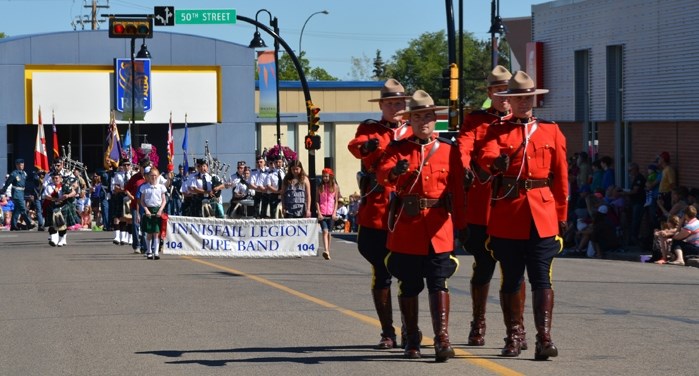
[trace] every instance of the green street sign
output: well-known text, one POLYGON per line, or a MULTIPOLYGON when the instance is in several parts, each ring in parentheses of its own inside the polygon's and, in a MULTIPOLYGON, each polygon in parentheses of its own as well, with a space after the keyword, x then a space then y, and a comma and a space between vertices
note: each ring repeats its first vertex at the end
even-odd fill
POLYGON ((201 9, 193 10, 188 10, 175 10, 175 24, 179 25, 184 24, 236 24, 236 9, 211 9, 205 10, 201 9))

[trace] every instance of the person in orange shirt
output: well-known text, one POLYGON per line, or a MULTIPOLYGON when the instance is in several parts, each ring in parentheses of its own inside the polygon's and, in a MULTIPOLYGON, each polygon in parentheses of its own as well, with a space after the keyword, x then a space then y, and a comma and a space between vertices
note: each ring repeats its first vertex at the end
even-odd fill
POLYGON ((360 184, 360 200, 356 221, 359 226, 357 237, 358 251, 372 265, 372 282, 371 289, 375 307, 382 329, 380 342, 374 347, 378 349, 388 349, 398 347, 393 321, 391 290, 391 276, 384 263, 384 259, 388 253, 386 246, 387 234, 387 206, 392 189, 378 184, 376 178, 376 169, 381 157, 389 143, 411 135, 412 131, 398 112, 406 109, 406 100, 410 98, 403 87, 396 79, 388 79, 380 92, 380 98, 370 99, 369 102, 377 102, 382 113, 381 121, 367 120, 358 125, 355 137, 349 142, 348 147, 353 156, 361 161, 360 184))
POLYGON ((464 171, 458 147, 450 140, 435 137, 436 111, 448 108, 443 106, 435 106, 431 96, 419 89, 413 95, 410 102, 410 110, 401 113, 409 115, 413 136, 390 144, 378 167, 377 176, 379 182, 395 190, 389 214, 389 231, 387 245, 390 252, 385 261, 388 271, 400 281, 399 303, 407 334, 404 356, 408 358, 421 358, 420 348, 421 334, 418 328, 418 294, 427 286, 434 334, 435 358, 436 362, 443 362, 455 355, 448 335, 448 322, 450 307, 450 296, 446 281, 458 269, 458 260, 453 255, 455 229, 465 229, 465 204, 464 171))
POLYGON ((502 356, 519 356, 521 349, 521 336, 523 304, 519 293, 526 268, 532 291, 534 316, 537 333, 536 338, 535 359, 542 360, 557 356, 558 351, 550 336, 554 296, 551 279, 553 258, 562 251, 562 239, 559 235, 565 232, 567 221, 568 170, 565 139, 557 124, 533 116, 534 95, 548 93, 547 89, 537 89, 533 81, 526 73, 519 71, 514 74, 509 83, 507 91, 495 93, 509 98, 512 110, 512 118, 491 124, 486 135, 486 143, 479 153, 479 163, 483 169, 490 170, 494 175, 492 204, 487 229, 489 240, 488 247, 496 260, 500 262, 503 276, 500 295, 507 334, 502 356))
MULTIPOLYGON (((470 169, 473 173, 473 182, 468 192, 467 203, 466 221, 468 225, 468 237, 464 245, 465 249, 474 256, 473 273, 470 283, 471 289, 472 313, 473 317, 467 343, 471 346, 485 346, 486 323, 485 316, 490 282, 494 273, 496 262, 485 246, 487 237, 486 228, 490 212, 491 178, 490 172, 482 169, 476 162, 479 152, 485 143, 485 136, 490 124, 497 121, 503 121, 511 117, 510 104, 507 96, 495 96, 496 92, 505 91, 512 75, 505 67, 498 65, 487 76, 488 96, 492 102, 489 109, 474 111, 467 115, 461 127, 458 138, 462 161, 465 168, 470 169)), ((526 286, 523 278, 520 291, 522 302, 526 300, 526 286)), ((524 329, 522 326, 522 350, 527 348, 524 329)))

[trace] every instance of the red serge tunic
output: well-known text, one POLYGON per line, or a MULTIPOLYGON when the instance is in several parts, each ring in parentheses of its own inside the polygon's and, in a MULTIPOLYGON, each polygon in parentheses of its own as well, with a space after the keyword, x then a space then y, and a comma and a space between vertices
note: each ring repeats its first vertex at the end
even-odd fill
POLYGON ((481 174, 477 173, 478 167, 471 166, 476 162, 479 152, 485 144, 485 136, 489 126, 492 122, 508 119, 511 115, 506 115, 502 117, 498 116, 497 110, 492 109, 474 111, 467 115, 461 127, 458 137, 458 141, 461 152, 461 158, 464 167, 471 167, 476 176, 473 184, 467 194, 467 200, 466 223, 485 226, 487 225, 490 211, 490 200, 492 192, 491 187, 491 179, 484 176, 491 173, 487 170, 482 170, 481 174))
MULTIPOLYGON (((354 140, 349 141, 348 149, 356 158, 361 160, 362 170, 365 173, 374 174, 376 171, 376 167, 390 142, 402 139, 412 135, 412 129, 404 123, 399 124, 397 128, 391 128, 390 123, 384 120, 379 121, 369 120, 359 124, 354 140), (362 145, 367 141, 375 138, 379 140, 379 147, 374 152, 368 153, 363 153, 361 149, 362 145)), ((387 228, 387 208, 390 195, 392 189, 387 187, 384 189, 373 190, 370 192, 361 192, 366 195, 360 203, 357 216, 357 223, 363 227, 386 230, 387 228)))
POLYGON ((489 170, 495 158, 503 153, 510 155, 510 166, 502 175, 509 177, 517 177, 521 180, 552 178, 549 186, 527 190, 519 187, 519 197, 512 199, 505 198, 497 201, 491 210, 488 226, 488 234, 505 239, 529 239, 531 224, 534 223, 540 237, 550 237, 559 234, 558 223, 567 219, 568 175, 566 153, 566 140, 556 123, 533 119, 526 126, 530 129, 535 126, 526 147, 521 147, 525 139, 525 125, 511 120, 494 123, 489 127, 486 144, 479 154, 479 162, 483 168, 489 170))
POLYGON ((422 146, 414 136, 406 140, 398 141, 388 147, 377 172, 377 177, 382 184, 396 189, 396 194, 402 198, 411 195, 416 195, 423 199, 441 199, 451 192, 453 213, 449 213, 444 205, 420 210, 417 216, 409 216, 403 211, 397 210, 398 217, 394 229, 389 229, 387 247, 392 252, 415 255, 428 255, 430 243, 436 253, 452 252, 454 248, 454 229, 465 228, 465 195, 463 187, 463 168, 458 147, 449 140, 441 139, 433 139, 422 146), (392 181, 389 176, 394 166, 402 159, 409 160, 409 171, 392 181))

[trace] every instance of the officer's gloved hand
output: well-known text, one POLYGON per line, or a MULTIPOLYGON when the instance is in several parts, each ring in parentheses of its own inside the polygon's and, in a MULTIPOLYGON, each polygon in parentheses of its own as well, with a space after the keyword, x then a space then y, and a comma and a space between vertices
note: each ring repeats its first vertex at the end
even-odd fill
POLYGON ((399 176, 407 172, 408 170, 409 165, 409 161, 406 159, 405 159, 398 161, 398 162, 391 171, 394 176, 399 176))
POLYGON ((378 149, 379 144, 379 140, 375 138, 373 138, 363 143, 362 147, 363 151, 367 153, 369 153, 373 152, 378 149))
POLYGON ((510 160, 509 156, 508 155, 503 153, 499 156, 493 161, 493 165, 497 170, 501 172, 505 172, 509 168, 510 160))
POLYGON ((473 172, 470 168, 465 168, 464 181, 463 179, 464 188, 467 192, 469 190, 473 183, 475 178, 475 176, 473 172))
POLYGON ((560 221, 559 224, 559 236, 564 237, 564 236, 568 229, 568 225, 567 221, 560 221))
POLYGON ((457 235, 457 237, 462 246, 465 246, 470 234, 468 227, 464 227, 464 228, 458 230, 457 235))

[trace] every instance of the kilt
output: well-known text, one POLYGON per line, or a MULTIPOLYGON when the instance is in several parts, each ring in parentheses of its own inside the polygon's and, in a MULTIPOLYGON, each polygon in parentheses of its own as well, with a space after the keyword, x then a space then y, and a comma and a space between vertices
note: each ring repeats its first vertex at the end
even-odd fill
POLYGON ((53 213, 54 209, 60 210, 64 218, 65 224, 68 228, 78 223, 82 223, 73 204, 68 202, 67 202, 57 206, 53 204, 48 205, 44 213, 45 225, 49 227, 54 227, 53 220, 53 213))
POLYGON ((153 215, 149 216, 143 215, 141 219, 141 225, 144 232, 148 234, 156 233, 160 233, 161 220, 161 216, 155 216, 159 209, 159 207, 148 207, 148 211, 153 215))

